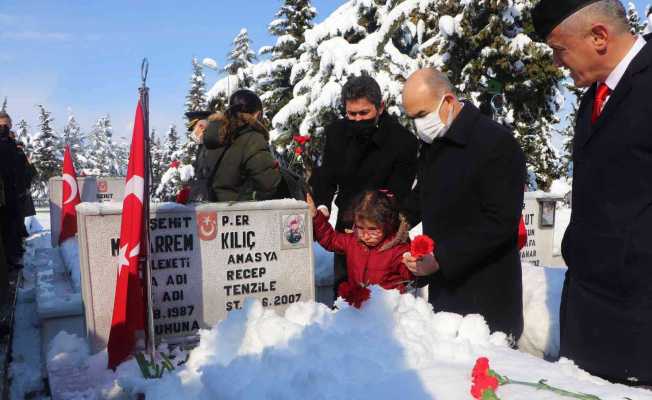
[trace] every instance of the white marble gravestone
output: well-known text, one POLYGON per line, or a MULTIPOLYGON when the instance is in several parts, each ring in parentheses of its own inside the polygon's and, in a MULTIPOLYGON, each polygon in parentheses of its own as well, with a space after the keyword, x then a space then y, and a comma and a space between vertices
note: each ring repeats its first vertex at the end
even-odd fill
POLYGON ((555 221, 555 204, 563 199, 548 193, 538 192, 526 192, 525 197, 523 211, 523 215, 528 236, 527 243, 520 253, 522 262, 527 262, 537 266, 563 266, 563 260, 559 257, 555 256, 553 252, 555 231, 554 227, 555 221))
MULTIPOLYGON (((124 177, 78 177, 77 180, 80 193, 81 202, 112 202, 110 201, 122 202, 124 191, 124 177)), ((60 231, 60 225, 62 198, 62 177, 52 177, 48 183, 49 203, 50 207, 51 237, 51 242, 53 246, 58 246, 60 231)))
MULTIPOLYGON (((265 202, 220 203, 185 206, 173 204, 152 205, 150 225, 151 239, 151 263, 153 272, 154 318, 157 340, 163 339, 170 343, 181 343, 194 336, 199 328, 208 328, 225 317, 228 311, 241 308, 246 297, 259 298, 263 305, 281 311, 296 302, 315 299, 312 241, 312 221, 308 217, 307 203, 292 200, 277 200, 265 202)), ((106 346, 110 329, 117 275, 121 205, 114 203, 85 203, 77 206, 82 283, 82 293, 87 333, 92 352, 98 351, 106 346)))

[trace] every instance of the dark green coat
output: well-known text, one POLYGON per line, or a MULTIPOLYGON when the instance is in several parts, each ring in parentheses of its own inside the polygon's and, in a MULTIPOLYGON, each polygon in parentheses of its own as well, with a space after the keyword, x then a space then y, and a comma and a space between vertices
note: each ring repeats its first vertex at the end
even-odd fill
POLYGON ((258 131, 250 126, 241 127, 234 133, 231 143, 220 143, 218 131, 221 121, 211 121, 203 139, 204 148, 200 163, 199 169, 208 172, 208 185, 212 196, 211 200, 221 202, 256 200, 264 200, 273 198, 281 179, 278 163, 273 157, 269 148, 266 133, 258 131))

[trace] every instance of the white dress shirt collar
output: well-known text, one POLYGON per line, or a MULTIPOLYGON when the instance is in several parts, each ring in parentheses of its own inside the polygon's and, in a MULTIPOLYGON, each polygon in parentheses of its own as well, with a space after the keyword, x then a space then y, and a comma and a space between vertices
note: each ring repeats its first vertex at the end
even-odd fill
POLYGON ((647 42, 640 34, 631 49, 610 74, 605 82, 612 91, 615 90, 618 84, 621 80, 627 69, 633 60, 643 48, 647 42))

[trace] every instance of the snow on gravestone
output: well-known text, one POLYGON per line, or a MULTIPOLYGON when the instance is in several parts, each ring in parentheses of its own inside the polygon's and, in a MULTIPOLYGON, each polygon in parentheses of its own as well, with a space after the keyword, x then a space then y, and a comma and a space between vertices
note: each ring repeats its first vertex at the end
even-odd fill
MULTIPOLYGON (((77 179, 80 196, 82 202, 121 202, 123 198, 124 188, 124 177, 78 177, 77 179)), ((50 208, 51 238, 52 246, 58 246, 60 231, 60 217, 62 202, 62 177, 53 177, 48 181, 49 204, 50 208)))
MULTIPOLYGON (((210 327, 225 317, 228 311, 241 308, 246 297, 259 298, 263 305, 281 311, 293 303, 315 298, 312 240, 312 223, 305 203, 292 200, 275 200, 263 202, 220 203, 185 206, 173 204, 153 205, 150 223, 151 241, 151 263, 153 272, 154 320, 157 338, 163 338, 169 343, 182 343, 195 336, 198 329, 210 327)), ((107 345, 113 307, 118 261, 121 205, 113 203, 95 204, 85 203, 77 206, 83 295, 87 333, 93 353, 102 349, 107 345)))
POLYGON ((542 192, 526 192, 523 209, 523 216, 528 236, 526 244, 520 252, 521 261, 529 263, 536 266, 548 266, 560 264, 558 258, 554 257, 553 251, 555 230, 553 225, 556 223, 554 215, 555 205, 559 198, 542 192), (542 210, 544 214, 542 219, 542 210))

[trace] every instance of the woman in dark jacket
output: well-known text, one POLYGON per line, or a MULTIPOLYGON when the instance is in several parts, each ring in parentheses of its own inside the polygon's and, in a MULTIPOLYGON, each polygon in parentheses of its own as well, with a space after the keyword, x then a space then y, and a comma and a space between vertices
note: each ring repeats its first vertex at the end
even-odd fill
POLYGON ((228 109, 223 113, 214 113, 208 118, 209 124, 202 137, 203 150, 198 159, 197 183, 207 185, 208 200, 222 202, 272 199, 281 180, 278 164, 273 157, 268 145, 269 134, 262 122, 262 103, 256 94, 249 90, 243 89, 235 92, 231 97, 228 109))

